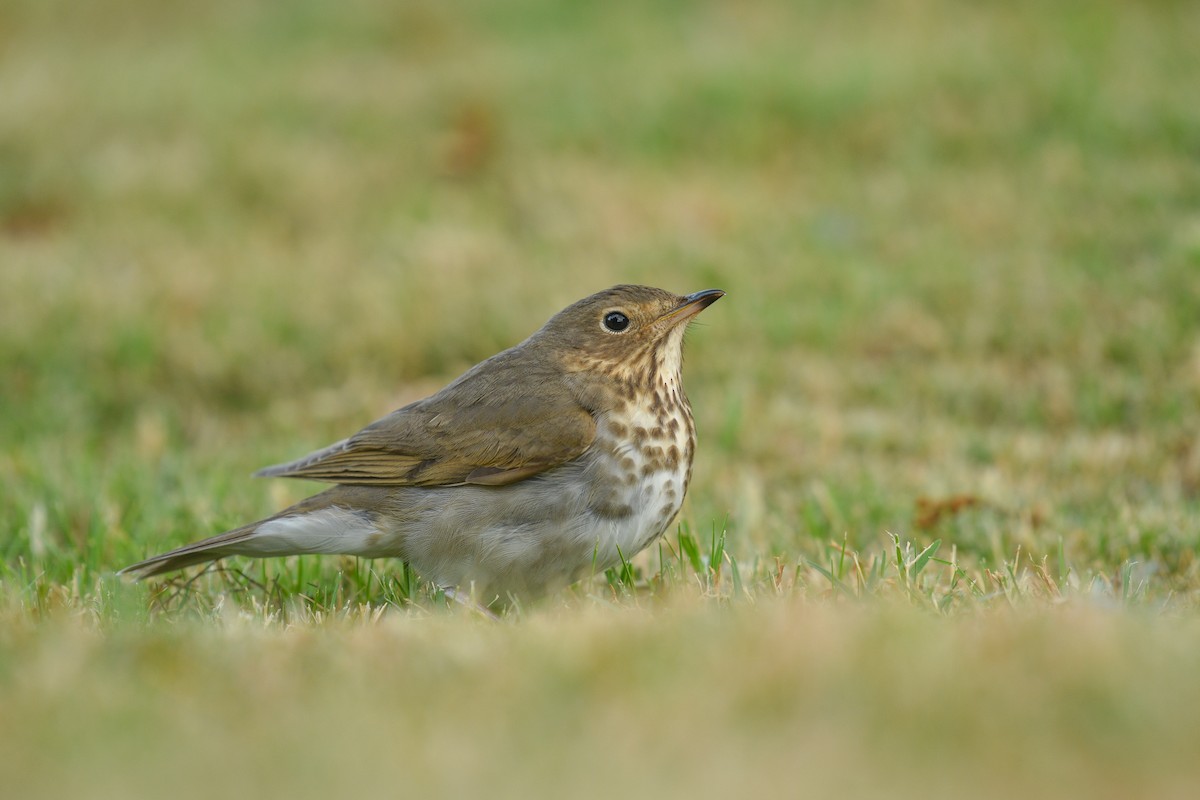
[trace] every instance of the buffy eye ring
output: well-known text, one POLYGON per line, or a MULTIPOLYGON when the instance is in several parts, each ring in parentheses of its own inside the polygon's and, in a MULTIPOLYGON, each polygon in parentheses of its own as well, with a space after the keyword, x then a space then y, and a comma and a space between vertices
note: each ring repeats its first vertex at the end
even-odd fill
POLYGON ((618 333, 627 329, 630 323, 629 318, 623 313, 619 311, 610 311, 604 315, 602 323, 604 328, 608 331, 618 333))

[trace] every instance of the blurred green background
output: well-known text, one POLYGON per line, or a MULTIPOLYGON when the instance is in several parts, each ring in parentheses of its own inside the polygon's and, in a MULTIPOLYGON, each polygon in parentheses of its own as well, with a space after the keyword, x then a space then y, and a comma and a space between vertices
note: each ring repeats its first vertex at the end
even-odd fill
MULTIPOLYGON (((228 620, 317 631, 284 643, 322 664, 297 678, 319 721, 348 681, 368 687, 355 703, 372 731, 371 688, 387 677, 336 660, 346 641, 380 608, 406 608, 415 621, 444 607, 396 564, 309 558, 240 566, 260 586, 219 575, 158 590, 120 585, 111 572, 139 558, 275 511, 315 487, 247 479, 250 472, 336 440, 529 334, 565 304, 619 281, 730 292, 689 334, 685 375, 701 435, 694 480, 678 533, 635 561, 633 573, 587 584, 530 611, 532 632, 484 635, 523 678, 513 702, 539 708, 538 682, 561 675, 540 640, 562 629, 621 639, 625 616, 575 616, 578 607, 699 605, 693 616, 633 621, 718 673, 683 672, 667 706, 686 719, 689 699, 724 686, 753 706, 754 670, 739 685, 735 657, 839 674, 879 704, 822 705, 820 682, 773 687, 844 738, 812 751, 807 766, 887 764, 859 776, 865 787, 918 786, 933 741, 905 727, 915 712, 891 682, 899 668, 943 676, 958 701, 937 724, 982 737, 980 771, 1004 797, 1065 781, 1096 791, 1192 787, 1180 752, 1152 749, 1153 737, 1186 746, 1187 706, 1166 700, 1198 647, 1194 619, 1200 576, 1200 5, 1193 2, 969 2, 965 0, 677 2, 206 2, 3 0, 0 24, 0 711, 46 722, 28 742, 62 740, 61 716, 77 712, 95 729, 82 750, 99 764, 155 741, 164 776, 200 738, 166 708, 213 703, 216 731, 237 717, 216 698, 267 657, 228 620), (99 686, 121 681, 128 652, 142 653, 118 694, 148 684, 141 732, 106 746, 103 735, 122 720, 99 686), (775 629, 747 609, 739 654, 719 645, 734 633, 705 610, 742 601, 788 620, 775 629), (1073 632, 1085 629, 1099 679, 1082 700, 1071 691, 1073 632), (846 637, 828 635, 845 595, 871 599, 883 623, 851 617, 846 637), (1060 604, 1133 606, 1121 617, 1054 618, 1060 604), (1003 621, 993 641, 972 617, 1015 605, 1034 620, 1003 621), (1011 744, 1040 723, 1027 697, 1040 697, 1057 721, 1023 751, 1011 744), (100 663, 92 678, 33 679, 54 664, 100 663), (909 607, 969 614, 941 628, 907 618, 909 607), (1040 767, 1023 780, 1008 767, 1037 751, 1040 767), (984 708, 1001 711, 987 731, 970 727, 984 708), (986 684, 978 706, 957 673, 986 684), (837 657, 881 645, 884 660, 837 657), (1154 685, 1121 694, 1140 673, 1154 685), (797 635, 814 648, 778 649, 797 635)), ((794 753, 755 749, 761 714, 736 703, 717 712, 732 764, 744 754, 762 775, 793 766, 794 753)), ((417 635, 425 653, 476 647, 479 630, 455 617, 417 635)), ((452 721, 461 719, 452 684, 417 668, 411 692, 452 721)), ((588 666, 569 680, 588 688, 580 712, 603 710, 610 673, 588 666)), ((282 691, 259 710, 262 736, 296 699, 282 691)), ((449 657, 460 681, 493 674, 495 663, 449 657)), ((5 763, 32 793, 41 785, 21 749, 5 763)), ((580 733, 580 754, 611 741, 607 726, 580 733)), ((652 712, 650 697, 621 708, 637 724, 652 712)), ((653 673, 657 648, 627 655, 653 673)), ((513 742, 537 741, 538 714, 513 742)))
POLYGON ((730 547, 745 559, 788 555, 829 537, 864 544, 913 529, 915 501, 968 496, 980 502, 943 532, 970 553, 1052 552, 1060 539, 1101 572, 1134 558, 1189 579, 1197 526, 1200 365, 1200 49, 1200 14, 1192 3, 552 3, 214 2, 198 6, 8 1, 0 17, 0 259, 4 553, 64 578, 81 564, 101 570, 272 510, 293 491, 242 480, 250 471, 336 439, 528 334, 565 304, 615 282, 643 282, 683 292, 717 285, 731 294, 691 335, 687 375, 703 438, 687 519, 700 531, 728 520, 730 547))

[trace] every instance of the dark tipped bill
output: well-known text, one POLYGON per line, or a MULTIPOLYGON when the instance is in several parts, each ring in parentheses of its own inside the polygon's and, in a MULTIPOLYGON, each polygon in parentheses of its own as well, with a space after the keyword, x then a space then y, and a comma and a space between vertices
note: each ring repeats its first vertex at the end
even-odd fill
POLYGON ((709 289, 696 292, 684 297, 685 301, 661 316, 660 320, 672 319, 676 322, 681 322, 694 316, 725 295, 724 290, 714 289, 709 289))

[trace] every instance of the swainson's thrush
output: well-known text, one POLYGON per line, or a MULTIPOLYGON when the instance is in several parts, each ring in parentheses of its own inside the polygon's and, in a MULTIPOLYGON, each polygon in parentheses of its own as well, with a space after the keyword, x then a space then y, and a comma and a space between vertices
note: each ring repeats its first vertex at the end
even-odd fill
POLYGON ((328 481, 337 485, 268 518, 139 562, 121 571, 143 578, 231 555, 272 556, 319 553, 401 558, 434 584, 456 593, 469 592, 485 604, 509 595, 534 596, 615 565, 641 551, 663 533, 680 509, 691 475, 695 441, 693 417, 681 381, 682 339, 689 320, 725 294, 717 289, 681 296, 651 287, 622 285, 597 293, 566 308, 525 341, 478 364, 436 394, 400 408, 351 437, 293 462, 263 469, 256 475, 328 481))

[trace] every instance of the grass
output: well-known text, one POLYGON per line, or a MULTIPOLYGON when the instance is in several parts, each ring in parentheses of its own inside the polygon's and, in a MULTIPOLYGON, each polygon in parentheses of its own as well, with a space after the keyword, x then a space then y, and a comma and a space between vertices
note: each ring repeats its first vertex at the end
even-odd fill
POLYGON ((13 0, 0 9, 0 669, 0 784, 19 797, 196 795, 251 790, 286 796, 395 793, 547 795, 790 793, 914 796, 1189 796, 1196 782, 1194 663, 1200 651, 1200 106, 1200 13, 1188 2, 651 4, 213 2, 190 8, 123 0, 87 5, 13 0), (689 335, 685 374, 702 441, 679 529, 626 565, 489 625, 447 602, 399 564, 327 558, 240 562, 159 584, 126 586, 112 572, 141 557, 270 513, 315 487, 244 476, 337 439, 529 334, 566 303, 616 282, 729 291, 689 335))

